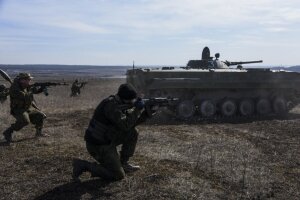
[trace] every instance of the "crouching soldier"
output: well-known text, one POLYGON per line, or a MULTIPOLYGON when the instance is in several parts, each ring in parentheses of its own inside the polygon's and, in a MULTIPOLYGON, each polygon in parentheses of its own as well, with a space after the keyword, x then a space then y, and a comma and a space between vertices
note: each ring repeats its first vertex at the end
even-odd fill
POLYGON ((117 94, 110 96, 102 101, 97 107, 90 122, 85 134, 86 147, 88 152, 94 159, 101 164, 94 163, 78 159, 73 159, 73 180, 79 181, 79 176, 84 172, 90 172, 93 177, 100 177, 107 180, 119 180, 124 178, 126 173, 135 171, 140 169, 140 167, 128 163, 130 157, 133 156, 138 138, 138 133, 135 126, 144 121, 145 121, 148 116, 147 112, 145 112, 145 106, 142 100, 136 100, 137 94, 133 86, 126 84, 121 84, 117 94), (122 145, 120 155, 117 153, 117 145, 122 145))
POLYGON ((28 73, 20 73, 14 80, 10 88, 9 94, 10 98, 10 103, 11 113, 16 120, 17 121, 13 124, 3 132, 4 137, 7 143, 10 143, 12 140, 12 135, 13 131, 19 131, 24 127, 31 123, 35 125, 36 131, 36 136, 48 136, 47 134, 43 134, 42 131, 44 119, 46 118, 46 115, 39 110, 36 106, 33 98, 33 94, 37 94, 43 92, 44 88, 31 87, 30 82, 33 77, 28 73))

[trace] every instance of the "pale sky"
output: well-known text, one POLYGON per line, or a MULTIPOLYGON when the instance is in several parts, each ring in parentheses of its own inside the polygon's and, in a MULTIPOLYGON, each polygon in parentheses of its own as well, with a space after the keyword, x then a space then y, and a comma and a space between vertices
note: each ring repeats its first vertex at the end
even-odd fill
POLYGON ((232 61, 263 60, 263 66, 273 65, 283 65, 288 66, 300 64, 300 0, 295 0, 0 0, 0 64, 66 64, 89 65, 131 65, 134 59, 136 65, 176 65, 184 66, 191 59, 200 59, 202 50, 206 45, 210 48, 212 56, 219 51, 220 59, 232 61))

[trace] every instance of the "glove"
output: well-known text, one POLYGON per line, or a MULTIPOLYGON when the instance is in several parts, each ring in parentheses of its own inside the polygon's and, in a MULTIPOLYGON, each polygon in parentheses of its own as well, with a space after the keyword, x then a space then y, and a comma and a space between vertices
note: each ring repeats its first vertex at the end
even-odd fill
POLYGON ((157 112, 157 111, 159 108, 159 106, 157 105, 155 105, 151 107, 151 109, 153 112, 157 112))
POLYGON ((159 106, 157 105, 153 105, 155 106, 151 106, 150 109, 147 110, 146 108, 147 112, 147 114, 150 118, 151 117, 157 114, 157 113, 159 106))
POLYGON ((135 107, 140 110, 141 110, 145 107, 145 103, 144 102, 141 98, 137 98, 137 99, 134 103, 134 107, 135 107))
POLYGON ((43 90, 44 95, 47 96, 49 95, 47 87, 44 87, 43 90))

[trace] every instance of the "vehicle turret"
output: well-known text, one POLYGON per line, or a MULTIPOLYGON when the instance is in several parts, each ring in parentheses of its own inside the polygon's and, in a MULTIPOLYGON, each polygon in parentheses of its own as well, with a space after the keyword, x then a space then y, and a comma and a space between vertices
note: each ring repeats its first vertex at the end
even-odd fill
POLYGON ((188 62, 186 67, 192 69, 224 69, 234 65, 239 65, 238 68, 242 68, 242 64, 260 63, 264 62, 262 60, 254 61, 243 61, 237 62, 227 61, 221 61, 219 60, 220 54, 218 53, 215 54, 215 59, 212 59, 214 58, 210 56, 210 51, 208 47, 205 47, 202 52, 202 59, 200 60, 191 60, 188 62))

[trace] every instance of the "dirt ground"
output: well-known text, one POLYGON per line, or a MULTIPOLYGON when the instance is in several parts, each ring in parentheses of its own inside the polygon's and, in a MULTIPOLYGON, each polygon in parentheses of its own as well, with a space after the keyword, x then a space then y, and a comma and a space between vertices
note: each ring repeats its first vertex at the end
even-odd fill
MULTIPOLYGON (((141 166, 141 170, 132 174, 128 174, 124 180, 116 182, 109 182, 96 178, 90 178, 88 173, 83 175, 81 183, 71 182, 72 162, 73 157, 93 161, 86 151, 83 136, 94 109, 101 100, 111 94, 115 94, 119 84, 126 80, 120 79, 103 79, 90 81, 82 91, 81 96, 74 98, 69 97, 70 87, 60 87, 50 88, 48 97, 41 95, 36 95, 37 104, 48 116, 45 122, 44 132, 51 136, 47 138, 34 138, 34 126, 29 126, 14 134, 12 146, 6 146, 1 134, 0 139, 0 199, 6 200, 15 199, 34 199, 38 200, 51 199, 198 199, 300 199, 300 106, 296 107, 286 117, 262 119, 246 119, 240 120, 234 119, 219 121, 196 120, 188 122, 172 118, 162 112, 143 124, 137 127, 140 133, 135 155, 130 161, 141 166)), ((3 132, 14 120, 9 113, 9 100, 0 106, 0 131, 3 132)))

